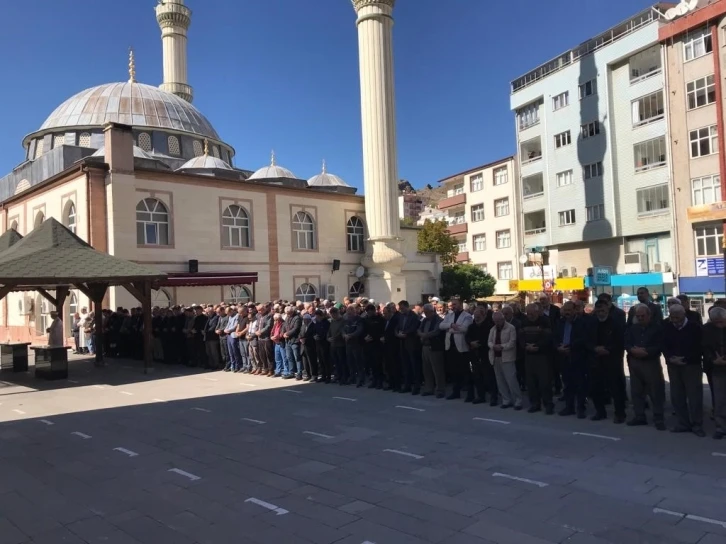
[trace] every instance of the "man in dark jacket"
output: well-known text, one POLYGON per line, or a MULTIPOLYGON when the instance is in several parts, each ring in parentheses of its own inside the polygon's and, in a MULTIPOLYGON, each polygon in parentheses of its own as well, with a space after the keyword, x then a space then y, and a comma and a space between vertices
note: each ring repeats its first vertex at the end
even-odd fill
POLYGON ((399 302, 399 317, 397 337, 400 339, 403 376, 404 383, 402 393, 410 392, 415 395, 419 394, 422 380, 421 371, 421 344, 417 333, 420 325, 421 319, 415 312, 411 310, 408 302, 404 300, 399 302))
POLYGON ((666 360, 670 384, 671 399, 678 421, 672 432, 692 432, 700 437, 704 437, 703 424, 703 390, 702 351, 702 330, 699 324, 686 318, 686 309, 679 304, 671 304, 669 308, 669 320, 663 324, 663 352, 666 360))
POLYGON ((302 325, 302 318, 293 306, 288 306, 285 311, 286 317, 282 327, 283 338, 285 339, 285 347, 287 359, 290 366, 291 373, 298 381, 303 379, 303 371, 301 358, 299 337, 302 325))
MULTIPOLYGON (((640 287, 637 291, 637 296, 639 303, 647 305, 650 310, 651 320, 658 324, 661 324, 663 320, 663 312, 660 304, 653 302, 650 295, 649 290, 645 287, 640 287)), ((637 322, 637 316, 635 312, 636 305, 633 305, 628 312, 627 325, 629 328, 633 323, 637 322)))
POLYGON ((384 370, 388 384, 383 390, 389 389, 397 392, 402 389, 401 347, 400 341, 396 335, 399 325, 400 315, 394 303, 389 303, 384 310, 383 315, 386 320, 382 342, 384 346, 384 370))
POLYGON ((476 405, 485 402, 487 390, 490 395, 490 406, 497 406, 499 393, 493 368, 489 360, 489 351, 488 340, 490 331, 494 325, 493 320, 486 308, 478 307, 473 313, 473 322, 467 330, 465 337, 470 349, 469 353, 471 358, 471 373, 472 381, 469 385, 465 402, 471 402, 476 405))
POLYGON ((306 377, 305 381, 315 381, 319 375, 316 355, 315 344, 313 337, 315 333, 315 324, 310 314, 306 312, 301 315, 302 319, 302 323, 299 336, 301 360, 306 377))
POLYGON ((424 316, 419 328, 418 335, 422 344, 422 367, 425 384, 422 396, 427 396, 435 394, 437 398, 445 398, 446 379, 444 355, 445 351, 445 334, 438 325, 443 321, 432 304, 425 304, 423 308, 424 316))
POLYGON ((558 366, 562 371, 564 390, 565 406, 559 413, 562 417, 577 414, 578 419, 584 419, 586 415, 587 381, 587 363, 585 350, 584 325, 586 317, 577 317, 573 302, 568 301, 563 304, 561 311, 561 316, 553 335, 553 346, 558 358, 558 366))
POLYGON ((333 372, 331 354, 331 348, 327 339, 330 325, 328 318, 328 314, 323 310, 319 309, 315 311, 313 340, 315 341, 315 349, 317 354, 320 372, 320 378, 317 380, 326 383, 331 382, 333 372))
POLYGON ((383 344, 380 339, 383 337, 385 326, 385 320, 382 315, 378 313, 375 304, 368 304, 365 309, 366 313, 366 317, 363 321, 364 329, 363 337, 364 345, 363 347, 367 370, 371 373, 371 377, 369 388, 381 389, 383 386, 383 344))
POLYGON ((631 311, 633 317, 632 322, 625 335, 625 348, 628 354, 628 363, 630 371, 631 394, 635 417, 626 423, 630 426, 648 425, 645 411, 646 397, 650 397, 653 412, 654 424, 657 430, 665 430, 664 416, 665 384, 660 358, 663 341, 662 321, 653 318, 651 308, 648 304, 642 303, 634 306, 631 311))
POLYGON ((357 308, 351 304, 346 309, 343 328, 343 339, 345 342, 346 359, 351 383, 355 380, 356 386, 361 387, 365 381, 365 361, 363 353, 363 341, 364 325, 363 320, 357 312, 357 308))
POLYGON ((205 325, 204 334, 205 346, 208 364, 211 369, 218 369, 221 364, 221 355, 219 337, 216 331, 217 331, 219 323, 219 315, 210 308, 208 311, 208 319, 205 325))
POLYGON ((610 306, 607 301, 598 299, 595 305, 595 318, 590 320, 587 324, 585 334, 585 347, 589 368, 589 386, 590 396, 595 407, 596 413, 591 419, 597 421, 607 418, 606 406, 608 399, 612 397, 614 409, 614 422, 619 424, 625 422, 625 399, 626 395, 623 359, 625 320, 614 317, 610 310, 610 306))
POLYGON ((710 321, 703 328, 703 348, 704 370, 708 370, 711 376, 709 383, 711 388, 714 416, 716 428, 713 438, 719 440, 726 436, 726 309, 715 305, 709 312, 710 321))
POLYGON ((547 415, 554 414, 553 391, 553 381, 551 361, 552 351, 552 338, 551 323, 549 319, 540 315, 540 304, 529 304, 526 309, 526 318, 523 323, 519 340, 525 355, 525 363, 528 393, 530 404, 529 413, 541 411, 543 403, 547 415))
MULTIPOLYGON (((273 318, 270 303, 262 305, 258 308, 258 325, 255 333, 258 339, 258 353, 263 364, 266 375, 271 377, 275 374, 275 364, 273 348, 273 344, 270 337, 273 324, 273 318)), ((262 375, 265 375, 264 371, 262 375)))
MULTIPOLYGON (((544 293, 539 297, 540 313, 541 317, 545 317, 549 320, 552 332, 556 331, 556 329, 561 317, 561 309, 552 304, 548 295, 544 293)), ((549 359, 553 383, 556 396, 562 392, 562 385, 561 370, 559 366, 559 362, 558 353, 554 350, 550 351, 549 359)))

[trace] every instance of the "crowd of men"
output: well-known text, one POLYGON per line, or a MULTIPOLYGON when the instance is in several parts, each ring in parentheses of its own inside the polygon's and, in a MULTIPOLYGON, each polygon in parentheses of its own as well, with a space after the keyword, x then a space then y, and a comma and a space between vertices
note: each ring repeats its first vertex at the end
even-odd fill
MULTIPOLYGON (((576 299, 556 307, 545 294, 522 310, 516 302, 493 310, 484 303, 465 304, 454 298, 445 305, 436 300, 412 306, 407 301, 376 305, 373 300, 322 301, 203 305, 153 309, 152 325, 154 357, 157 361, 278 378, 353 385, 452 400, 465 396, 465 402, 523 410, 527 396, 527 412, 554 414, 556 401, 562 402, 558 415, 586 419, 589 405, 594 408, 590 420, 605 420, 610 405, 614 423, 625 423, 627 400, 624 355, 629 367, 633 416, 626 423, 630 426, 648 425, 646 413, 649 409, 656 429, 665 431, 665 380, 661 356, 665 358, 675 423, 670 430, 703 436, 703 373, 708 379, 716 428, 713 438, 722 439, 726 432, 726 301, 718 301, 709 311, 709 322, 703 325, 700 313, 690 310, 686 296, 668 299, 668 317, 664 319, 661 306, 651 300, 647 288, 638 289, 638 303, 626 312, 614 305, 610 294, 602 293, 593 308, 576 299)), ((141 357, 143 318, 140 310, 104 312, 105 351, 108 356, 141 357)))

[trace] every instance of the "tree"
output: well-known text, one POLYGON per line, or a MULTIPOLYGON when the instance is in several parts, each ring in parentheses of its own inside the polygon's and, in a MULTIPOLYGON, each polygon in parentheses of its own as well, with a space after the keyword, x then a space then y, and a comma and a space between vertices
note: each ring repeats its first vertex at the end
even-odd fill
POLYGON ((422 228, 418 234, 418 251, 439 254, 443 265, 447 266, 455 263, 456 257, 458 253, 458 245, 456 241, 447 230, 447 223, 444 221, 434 221, 426 220, 422 228))
POLYGON ((494 292, 496 284, 496 279, 476 266, 469 264, 458 264, 444 267, 441 277, 441 296, 447 298, 457 296, 465 300, 471 300, 477 298, 483 298, 491 296, 494 292))
POLYGON ((416 224, 413 218, 409 217, 405 217, 400 220, 400 226, 403 227, 414 227, 417 225, 416 224))

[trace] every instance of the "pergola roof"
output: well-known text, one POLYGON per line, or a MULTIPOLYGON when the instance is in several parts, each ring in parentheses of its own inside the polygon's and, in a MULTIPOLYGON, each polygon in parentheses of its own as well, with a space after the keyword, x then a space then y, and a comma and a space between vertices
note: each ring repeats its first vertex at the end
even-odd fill
POLYGON ((16 230, 11 228, 1 235, 0 236, 0 252, 7 250, 18 242, 24 238, 16 230))
MULTIPOLYGON (((13 244, 8 243, 8 248, 3 250, 0 245, 0 285, 13 286, 13 290, 32 289, 39 287, 53 289, 63 286, 72 286, 80 283, 93 284, 119 285, 142 280, 163 280, 167 275, 156 269, 131 262, 97 251, 53 218, 49 218, 25 237, 13 244)), ((12 239, 14 231, 7 231, 0 239, 5 244, 4 238, 12 239)))

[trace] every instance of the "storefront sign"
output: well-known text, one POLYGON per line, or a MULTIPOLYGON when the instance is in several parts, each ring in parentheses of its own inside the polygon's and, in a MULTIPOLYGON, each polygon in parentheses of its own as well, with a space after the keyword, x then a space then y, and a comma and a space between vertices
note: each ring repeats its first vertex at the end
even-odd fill
POLYGON ((544 272, 544 279, 554 280, 556 276, 555 271, 555 267, 550 265, 541 266, 526 266, 523 271, 524 275, 522 279, 527 280, 531 280, 536 279, 543 280, 543 270, 544 272))
POLYGON ((721 201, 710 204, 687 207, 687 214, 688 220, 692 222, 699 221, 721 220, 726 218, 726 201, 721 201))
POLYGON ((606 266, 597 266, 593 267, 591 284, 594 286, 609 286, 611 282, 612 267, 606 266))
POLYGON ((695 262, 696 273, 696 277, 720 276, 724 275, 724 257, 716 257, 714 258, 697 258, 695 262))

